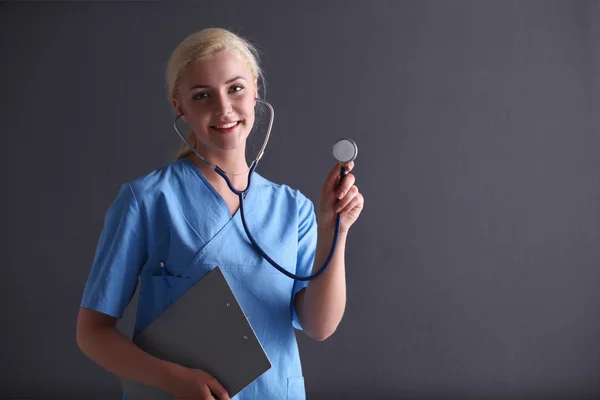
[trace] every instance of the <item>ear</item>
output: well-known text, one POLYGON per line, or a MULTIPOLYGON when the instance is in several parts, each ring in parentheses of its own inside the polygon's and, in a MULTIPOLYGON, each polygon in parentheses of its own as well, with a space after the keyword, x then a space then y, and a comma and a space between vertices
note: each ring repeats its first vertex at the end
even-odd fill
POLYGON ((255 98, 258 98, 258 81, 257 77, 254 81, 255 93, 255 98))
MULTIPOLYGON (((172 104, 178 116, 179 115, 184 114, 182 106, 182 105, 177 98, 173 97, 172 98, 172 104)), ((186 115, 184 115, 180 118, 183 120, 187 123, 188 122, 185 116, 186 115)))

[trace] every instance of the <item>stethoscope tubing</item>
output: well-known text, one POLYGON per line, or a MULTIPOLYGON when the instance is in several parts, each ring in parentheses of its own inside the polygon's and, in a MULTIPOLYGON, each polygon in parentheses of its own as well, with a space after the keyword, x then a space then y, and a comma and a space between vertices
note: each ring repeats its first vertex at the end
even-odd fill
MULTIPOLYGON (((328 268, 336 249, 339 236, 340 226, 340 216, 338 212, 336 215, 336 224, 331 248, 328 257, 323 265, 316 273, 306 276, 300 276, 292 273, 282 267, 265 252, 252 235, 246 221, 244 207, 244 198, 250 189, 252 176, 265 149, 269 139, 274 119, 274 110, 271 104, 261 99, 256 100, 267 105, 271 111, 269 124, 263 145, 256 158, 253 162, 249 170, 247 185, 244 190, 239 190, 234 187, 225 171, 216 165, 212 164, 202 157, 181 133, 177 127, 177 121, 183 114, 178 115, 175 119, 173 125, 175 130, 180 137, 195 154, 204 162, 212 168, 225 180, 230 190, 239 197, 240 205, 240 213, 244 229, 249 239, 261 256, 265 258, 270 264, 280 272, 292 279, 300 281, 309 281, 314 279, 321 275, 328 268)), ((340 184, 346 174, 345 166, 343 164, 340 171, 340 184)))

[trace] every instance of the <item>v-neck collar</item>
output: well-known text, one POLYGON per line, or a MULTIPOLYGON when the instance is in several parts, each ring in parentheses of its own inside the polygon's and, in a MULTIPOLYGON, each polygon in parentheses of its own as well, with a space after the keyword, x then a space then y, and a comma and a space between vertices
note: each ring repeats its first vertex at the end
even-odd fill
MULTIPOLYGON (((241 211, 241 204, 233 215, 233 217, 230 212, 229 207, 224 199, 218 191, 214 187, 199 168, 187 157, 183 157, 179 160, 189 166, 203 182, 208 189, 212 192, 217 200, 225 210, 230 219, 237 218, 241 211)), ((257 174, 254 171, 250 184, 250 189, 247 191, 243 201, 246 210, 248 208, 249 202, 254 196, 253 195, 256 185, 257 174)))

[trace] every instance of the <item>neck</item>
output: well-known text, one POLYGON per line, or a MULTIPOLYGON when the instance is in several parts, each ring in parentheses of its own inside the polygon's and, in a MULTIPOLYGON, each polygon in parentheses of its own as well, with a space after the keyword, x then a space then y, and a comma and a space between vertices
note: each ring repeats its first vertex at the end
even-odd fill
MULTIPOLYGON (((196 148, 196 151, 212 164, 217 166, 224 171, 235 188, 239 190, 246 188, 248 180, 249 168, 243 152, 235 151, 230 151, 216 152, 211 154, 207 157, 201 149, 196 148)), ((216 187, 227 187, 226 181, 215 171, 195 154, 191 153, 188 157, 202 172, 207 179, 216 187)))

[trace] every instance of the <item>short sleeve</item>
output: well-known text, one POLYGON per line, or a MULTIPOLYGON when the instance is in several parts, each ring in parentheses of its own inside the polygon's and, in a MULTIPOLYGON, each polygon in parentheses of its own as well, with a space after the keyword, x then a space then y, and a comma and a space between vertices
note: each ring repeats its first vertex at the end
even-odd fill
POLYGON ((122 185, 116 198, 110 206, 105 216, 103 229, 100 236, 91 270, 84 291, 80 306, 93 309, 100 312, 117 318, 121 318, 134 293, 137 286, 139 272, 146 256, 145 239, 139 206, 133 190, 129 184, 122 185))
MULTIPOLYGON (((316 251, 318 228, 313 203, 308 199, 304 197, 304 201, 298 212, 298 247, 296 269, 296 275, 309 276, 312 272, 316 251)), ((299 320, 295 305, 295 298, 297 293, 308 286, 309 281, 303 281, 295 280, 293 288, 291 307, 293 327, 299 330, 303 330, 299 320)))

